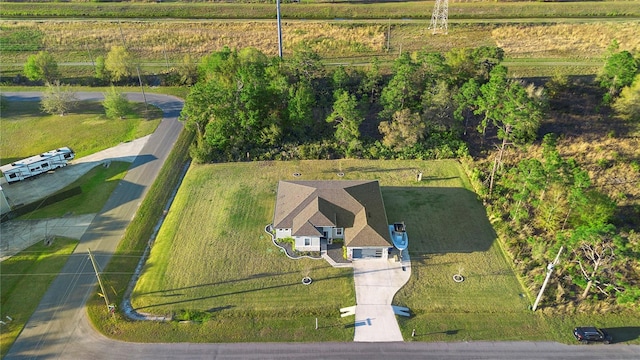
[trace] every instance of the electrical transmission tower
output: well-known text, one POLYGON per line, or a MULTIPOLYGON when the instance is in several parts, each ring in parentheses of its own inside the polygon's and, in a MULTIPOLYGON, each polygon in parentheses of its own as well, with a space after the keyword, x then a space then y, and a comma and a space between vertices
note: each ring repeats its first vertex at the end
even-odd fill
POLYGON ((432 29, 432 34, 436 34, 440 32, 444 34, 448 34, 448 0, 436 0, 430 24, 429 29, 432 29))

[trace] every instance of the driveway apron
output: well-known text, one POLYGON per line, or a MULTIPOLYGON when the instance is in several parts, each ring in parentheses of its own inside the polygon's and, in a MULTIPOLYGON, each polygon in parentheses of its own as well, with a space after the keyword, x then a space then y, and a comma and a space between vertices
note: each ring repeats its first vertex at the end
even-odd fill
POLYGON ((404 260, 400 262, 389 260, 366 259, 353 261, 354 279, 356 293, 355 328, 354 342, 394 342, 403 340, 392 306, 392 301, 395 294, 409 279, 411 272, 411 268, 408 254, 405 252, 404 260))

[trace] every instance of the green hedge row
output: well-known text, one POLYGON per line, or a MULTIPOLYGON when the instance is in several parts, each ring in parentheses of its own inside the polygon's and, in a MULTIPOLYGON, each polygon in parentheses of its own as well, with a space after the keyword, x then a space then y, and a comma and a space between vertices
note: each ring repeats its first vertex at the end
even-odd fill
POLYGON ((59 192, 44 199, 44 200, 24 205, 20 205, 11 211, 2 215, 1 222, 13 219, 31 212, 43 207, 50 205, 74 196, 81 194, 82 190, 80 186, 78 186, 65 191, 59 192))

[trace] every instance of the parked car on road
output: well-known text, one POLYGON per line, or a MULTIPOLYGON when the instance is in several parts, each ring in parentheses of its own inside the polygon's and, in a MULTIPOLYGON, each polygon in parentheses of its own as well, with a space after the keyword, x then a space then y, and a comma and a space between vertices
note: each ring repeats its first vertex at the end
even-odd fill
POLYGON ((610 344, 613 340, 612 338, 605 330, 594 327, 576 327, 573 332, 576 339, 582 343, 587 344, 591 342, 602 342, 605 344, 610 344))

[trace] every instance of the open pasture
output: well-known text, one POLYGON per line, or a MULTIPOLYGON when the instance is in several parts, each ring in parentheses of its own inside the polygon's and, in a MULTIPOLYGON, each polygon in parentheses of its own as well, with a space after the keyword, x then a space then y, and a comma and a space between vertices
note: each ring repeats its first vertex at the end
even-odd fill
MULTIPOLYGON (((545 23, 534 20, 522 23, 496 22, 450 23, 448 35, 432 35, 426 20, 395 19, 363 21, 351 20, 313 21, 283 20, 283 49, 285 57, 290 57, 298 46, 307 46, 315 51, 329 64, 367 64, 374 56, 385 62, 395 59, 401 52, 427 51, 445 52, 455 48, 486 46, 499 46, 503 48, 511 71, 517 76, 548 76, 558 72, 576 75, 593 74, 600 68, 606 49, 615 38, 622 48, 631 51, 640 47, 636 34, 640 31, 640 22, 589 20, 578 22, 545 23)), ((121 45, 123 36, 145 76, 165 72, 181 64, 187 54, 193 61, 227 46, 235 49, 254 47, 271 56, 277 56, 276 23, 272 20, 205 20, 201 21, 187 20, 137 20, 117 22, 104 20, 32 21, 25 20, 1 23, 0 48, 0 60, 4 65, 0 75, 6 82, 22 72, 22 65, 29 56, 41 50, 48 50, 59 63, 64 78, 93 77, 93 64, 99 56, 106 56, 112 45, 121 45)))

